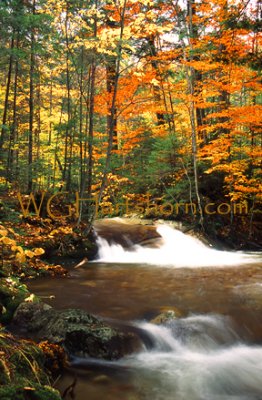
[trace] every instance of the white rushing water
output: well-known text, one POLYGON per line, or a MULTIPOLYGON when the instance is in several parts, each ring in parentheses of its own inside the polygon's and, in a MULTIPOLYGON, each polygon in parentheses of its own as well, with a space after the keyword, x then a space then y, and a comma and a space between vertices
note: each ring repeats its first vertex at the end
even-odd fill
POLYGON ((216 266, 231 266, 259 262, 259 256, 255 254, 251 254, 239 252, 219 251, 205 245, 199 240, 191 236, 185 234, 180 231, 163 224, 158 226, 157 231, 161 235, 163 244, 158 248, 149 248, 137 245, 133 246, 132 250, 126 250, 119 244, 110 244, 104 239, 98 236, 97 242, 99 246, 98 261, 101 262, 134 263, 161 265, 166 265, 178 267, 193 267, 216 266))
MULTIPOLYGON (((230 318, 220 315, 194 315, 186 318, 180 318, 168 321, 163 326, 144 322, 139 322, 135 324, 149 340, 150 348, 145 348, 140 352, 127 357, 113 364, 122 367, 131 374, 133 384, 140 400, 262 400, 262 346, 244 343, 235 331, 230 318)), ((124 248, 119 244, 111 244, 98 236, 99 253, 97 262, 111 263, 148 264, 156 266, 185 267, 235 266, 253 263, 258 264, 261 260, 261 254, 223 251, 216 250, 204 244, 199 240, 180 231, 163 224, 158 226, 157 230, 162 238, 160 246, 156 248, 149 248, 137 245, 128 250, 124 248)))
POLYGON ((237 340, 237 336, 230 324, 229 320, 225 317, 213 315, 196 316, 175 320, 165 326, 158 326, 147 323, 141 323, 137 325, 148 334, 154 343, 153 349, 144 351, 119 362, 124 366, 130 368, 134 371, 134 381, 140 392, 143 399, 148 400, 262 400, 261 378, 262 374, 262 347, 246 345, 237 340))

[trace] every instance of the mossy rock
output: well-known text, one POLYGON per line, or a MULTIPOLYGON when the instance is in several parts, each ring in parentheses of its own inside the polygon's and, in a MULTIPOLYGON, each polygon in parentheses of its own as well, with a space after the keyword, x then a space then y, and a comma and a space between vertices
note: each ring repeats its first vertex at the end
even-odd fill
POLYGON ((41 340, 46 340, 49 342, 61 345, 72 355, 93 357, 102 359, 113 360, 118 359, 139 349, 141 345, 139 339, 134 333, 128 332, 122 332, 118 329, 112 327, 108 324, 92 315, 82 310, 76 309, 63 310, 61 311, 51 308, 43 303, 36 304, 34 303, 22 303, 17 309, 13 319, 13 323, 16 327, 41 340))
POLYGON ((0 316, 0 323, 6 323, 10 322, 14 313, 16 309, 30 294, 26 286, 20 282, 18 278, 14 277, 10 277, 6 278, 0 278, 0 303, 2 307, 2 312, 0 316))

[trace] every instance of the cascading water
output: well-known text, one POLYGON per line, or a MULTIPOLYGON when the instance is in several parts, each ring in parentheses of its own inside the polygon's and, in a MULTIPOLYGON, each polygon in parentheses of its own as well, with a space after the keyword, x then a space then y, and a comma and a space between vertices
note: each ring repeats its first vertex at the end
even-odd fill
POLYGON ((191 236, 185 234, 180 231, 163 224, 158 226, 157 230, 162 238, 162 245, 158 248, 149 248, 135 244, 131 250, 126 250, 119 244, 110 244, 104 239, 98 236, 97 242, 99 247, 98 258, 96 261, 102 262, 135 263, 141 263, 157 265, 168 265, 178 267, 193 267, 216 266, 230 266, 258 262, 258 256, 254 254, 247 254, 240 252, 219 251, 211 248, 205 245, 199 240, 191 236))
POLYGON ((242 344, 233 329, 228 318, 214 315, 208 316, 194 316, 172 321, 171 326, 158 326, 146 323, 137 324, 141 329, 146 331, 154 343, 153 349, 139 353, 120 362, 122 365, 133 369, 133 379, 140 391, 141 398, 147 400, 262 400, 261 378, 262 374, 262 347, 242 344))

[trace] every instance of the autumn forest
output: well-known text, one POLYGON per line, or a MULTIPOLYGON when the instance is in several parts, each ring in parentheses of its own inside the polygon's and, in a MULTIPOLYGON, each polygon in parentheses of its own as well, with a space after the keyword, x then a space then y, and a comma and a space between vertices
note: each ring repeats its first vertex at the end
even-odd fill
MULTIPOLYGON (((0 139, 1 189, 25 194, 46 192, 50 194, 67 192, 67 198, 59 201, 73 202, 69 194, 79 193, 80 198, 96 198, 104 215, 115 216, 121 213, 114 204, 129 201, 136 204, 149 198, 153 205, 169 203, 161 212, 169 218, 190 220, 203 226, 215 223, 218 229, 234 224, 251 237, 256 233, 256 224, 259 220, 261 149, 261 38, 260 33, 261 3, 257 1, 232 1, 228 0, 204 1, 157 1, 8 0, 2 0, 0 7, 0 99, 1 134, 0 139), (177 207, 180 203, 193 205, 189 207, 177 207), (234 212, 236 203, 240 208, 240 213, 234 212)), ((75 218, 82 219, 82 208, 86 208, 83 202, 75 218)), ((149 216, 154 217, 154 211, 146 210, 149 216)), ((92 219, 92 212, 88 211, 87 219, 92 219)))
POLYGON ((0 398, 4 400, 140 400, 261 399, 262 349, 261 212, 262 102, 261 81, 261 32, 262 2, 257 0, 0 0, 0 398))

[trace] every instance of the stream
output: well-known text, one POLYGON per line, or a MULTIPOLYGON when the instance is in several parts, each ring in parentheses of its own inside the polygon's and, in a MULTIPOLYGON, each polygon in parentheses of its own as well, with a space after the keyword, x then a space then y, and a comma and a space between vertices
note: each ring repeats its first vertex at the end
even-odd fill
POLYGON ((75 383, 74 392, 66 394, 65 399, 87 400, 262 400, 262 281, 261 254, 218 251, 204 245, 198 240, 162 224, 158 230, 162 237, 160 245, 155 248, 136 246, 130 252, 117 244, 108 244, 105 239, 98 238, 100 248, 98 261, 85 264, 82 268, 74 269, 75 263, 68 262, 70 276, 66 278, 43 278, 30 282, 29 288, 46 302, 59 309, 80 308, 125 327, 138 329, 147 339, 141 351, 114 362, 91 359, 72 359, 72 365, 57 382, 56 386, 63 394, 70 384, 75 383), (152 324, 150 320, 162 312, 178 309, 182 316, 165 326, 152 324))

